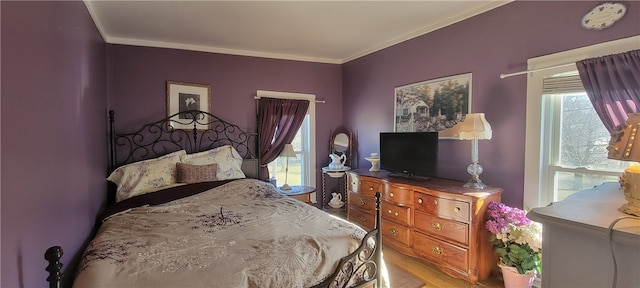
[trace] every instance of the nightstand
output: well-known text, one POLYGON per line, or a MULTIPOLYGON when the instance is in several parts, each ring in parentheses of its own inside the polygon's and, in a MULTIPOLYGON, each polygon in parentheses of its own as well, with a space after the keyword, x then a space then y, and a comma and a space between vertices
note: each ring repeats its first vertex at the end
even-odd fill
POLYGON ((290 197, 304 202, 308 204, 313 205, 313 203, 311 203, 310 194, 314 192, 315 191, 315 187, 305 186, 290 186, 292 190, 283 190, 279 187, 276 187, 277 191, 278 191, 290 197))

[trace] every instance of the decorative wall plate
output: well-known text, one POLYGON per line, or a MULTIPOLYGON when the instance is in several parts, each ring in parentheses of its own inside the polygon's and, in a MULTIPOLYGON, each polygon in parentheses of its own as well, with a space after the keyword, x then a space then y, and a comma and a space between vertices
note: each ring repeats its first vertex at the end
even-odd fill
POLYGON ((623 4, 619 3, 602 3, 597 6, 583 17, 582 22, 582 26, 587 29, 596 30, 601 30, 610 27, 614 23, 619 20, 624 16, 626 12, 626 8, 623 4))

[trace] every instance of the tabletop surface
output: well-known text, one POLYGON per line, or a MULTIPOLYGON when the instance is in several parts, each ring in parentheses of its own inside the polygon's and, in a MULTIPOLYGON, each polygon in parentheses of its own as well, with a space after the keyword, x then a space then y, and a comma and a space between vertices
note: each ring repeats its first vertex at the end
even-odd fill
POLYGON ((275 188, 280 192, 289 196, 296 195, 300 195, 314 192, 315 191, 315 187, 307 186, 299 186, 291 185, 291 190, 282 190, 280 186, 275 188))
MULTIPOLYGON (((558 222, 566 222, 576 225, 590 226, 592 228, 604 231, 608 229, 609 225, 616 219, 622 217, 630 216, 619 211, 618 208, 626 202, 622 191, 619 187, 619 183, 615 182, 608 182, 594 188, 574 193, 561 201, 555 202, 550 206, 534 208, 526 215, 533 220, 543 223, 558 222)), ((616 230, 626 232, 631 234, 640 235, 640 223, 636 220, 622 221, 613 228, 616 230)))

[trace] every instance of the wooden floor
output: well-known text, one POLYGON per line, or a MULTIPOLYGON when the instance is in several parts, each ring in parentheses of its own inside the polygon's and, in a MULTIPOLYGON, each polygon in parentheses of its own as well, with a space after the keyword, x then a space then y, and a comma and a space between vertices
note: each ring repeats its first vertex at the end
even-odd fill
MULTIPOLYGON (((447 288, 468 287, 505 288, 501 279, 493 278, 480 281, 477 285, 472 285, 465 280, 452 277, 443 272, 436 267, 425 262, 417 258, 407 256, 389 247, 385 246, 383 250, 385 262, 394 264, 404 269, 411 274, 422 280, 425 284, 422 288, 447 288)), ((390 287, 393 288, 402 288, 400 287, 390 287)))

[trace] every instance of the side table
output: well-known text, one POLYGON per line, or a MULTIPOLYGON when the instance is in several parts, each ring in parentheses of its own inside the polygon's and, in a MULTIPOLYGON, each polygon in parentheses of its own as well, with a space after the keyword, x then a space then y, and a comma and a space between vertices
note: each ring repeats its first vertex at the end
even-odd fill
POLYGON ((311 203, 310 194, 314 192, 315 192, 315 187, 307 186, 290 186, 292 190, 283 190, 279 188, 281 187, 276 187, 276 190, 292 198, 299 200, 308 204, 313 205, 313 203, 311 203))
MULTIPOLYGON (((346 166, 341 169, 330 169, 327 167, 322 167, 322 209, 327 212, 341 217, 346 216, 347 196, 347 189, 346 171, 348 171, 352 168, 346 166), (328 205, 327 197, 327 193, 326 176, 340 180, 339 186, 340 190, 336 192, 341 194, 342 198, 345 203, 343 207, 338 208, 334 208, 328 205)), ((331 195, 329 192, 329 196, 331 195)))

